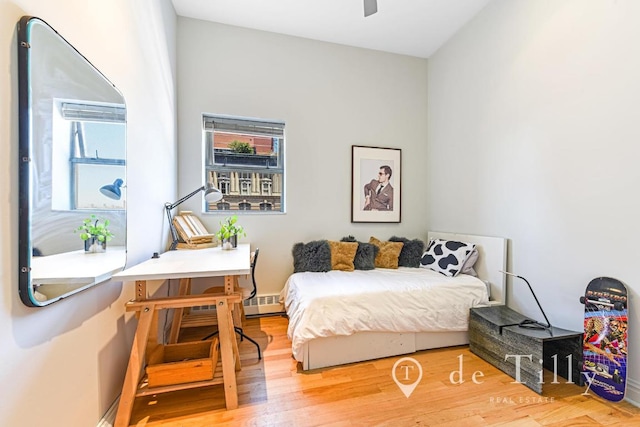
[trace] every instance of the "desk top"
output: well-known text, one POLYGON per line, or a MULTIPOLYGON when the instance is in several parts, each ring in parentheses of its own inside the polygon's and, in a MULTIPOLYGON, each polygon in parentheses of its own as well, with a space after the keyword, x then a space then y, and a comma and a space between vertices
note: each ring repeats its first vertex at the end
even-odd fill
POLYGON ((237 249, 223 250, 220 246, 212 248, 198 249, 187 249, 168 251, 162 254, 157 258, 153 258, 131 267, 119 273, 113 275, 114 280, 128 281, 145 280, 157 280, 204 277, 235 275, 245 275, 251 273, 250 264, 250 244, 238 244, 237 249))
POLYGON ((33 283, 38 285, 47 284, 72 284, 76 283, 85 284, 99 283, 110 279, 114 273, 118 272, 124 267, 126 260, 126 249, 122 247, 109 247, 106 252, 92 253, 87 253, 83 250, 74 251, 46 256, 32 257, 31 269, 31 276, 33 283))

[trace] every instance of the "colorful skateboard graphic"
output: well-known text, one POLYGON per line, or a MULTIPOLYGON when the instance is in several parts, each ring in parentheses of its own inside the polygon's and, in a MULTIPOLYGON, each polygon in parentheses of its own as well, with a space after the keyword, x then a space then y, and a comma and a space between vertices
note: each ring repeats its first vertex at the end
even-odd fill
POLYGON ((586 288, 585 295, 580 298, 580 302, 585 305, 584 320, 583 353, 583 375, 588 376, 587 381, 588 390, 605 399, 616 402, 624 398, 626 387, 627 363, 628 316, 627 311, 627 291, 625 285, 617 279, 606 277, 600 277, 592 280, 586 288))

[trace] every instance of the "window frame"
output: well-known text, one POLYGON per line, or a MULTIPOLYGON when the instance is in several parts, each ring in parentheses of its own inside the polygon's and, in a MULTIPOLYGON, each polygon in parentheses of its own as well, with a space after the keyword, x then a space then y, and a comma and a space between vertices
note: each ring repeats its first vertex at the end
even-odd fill
POLYGON ((204 204, 204 212, 231 214, 243 213, 260 214, 286 213, 285 182, 286 171, 285 162, 286 139, 284 121, 225 115, 202 114, 202 133, 204 160, 203 165, 205 182, 212 182, 223 194, 222 201, 204 204), (234 135, 238 135, 238 142, 248 139, 252 141, 253 153, 235 151, 227 147, 232 143, 226 142, 226 148, 216 147, 216 134, 223 135, 228 139, 234 135), (264 139, 270 139, 270 154, 265 154, 264 139), (253 138, 261 139, 263 143, 254 142, 253 138), (246 210, 247 202, 251 208, 246 210), (239 162, 234 164, 229 161, 239 162))

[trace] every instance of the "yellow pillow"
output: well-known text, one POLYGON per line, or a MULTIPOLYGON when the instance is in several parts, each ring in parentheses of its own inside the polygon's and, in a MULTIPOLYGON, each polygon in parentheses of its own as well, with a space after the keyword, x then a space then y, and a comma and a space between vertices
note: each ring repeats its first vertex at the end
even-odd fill
POLYGON ((329 241, 331 253, 331 260, 332 270, 350 271, 354 271, 354 260, 358 246, 358 242, 347 242, 329 241))
POLYGON ((374 264, 376 268, 382 268, 397 269, 398 267, 399 256, 404 244, 403 242, 380 241, 380 240, 372 236, 368 242, 378 247, 379 251, 375 259, 374 264))

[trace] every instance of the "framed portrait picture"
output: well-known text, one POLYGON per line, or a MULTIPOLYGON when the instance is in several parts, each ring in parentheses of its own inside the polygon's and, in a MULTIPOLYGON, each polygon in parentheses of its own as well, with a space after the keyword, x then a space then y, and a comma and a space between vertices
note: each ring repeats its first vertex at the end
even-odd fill
POLYGON ((401 222, 401 149, 360 146, 353 145, 352 150, 352 222, 401 222))

